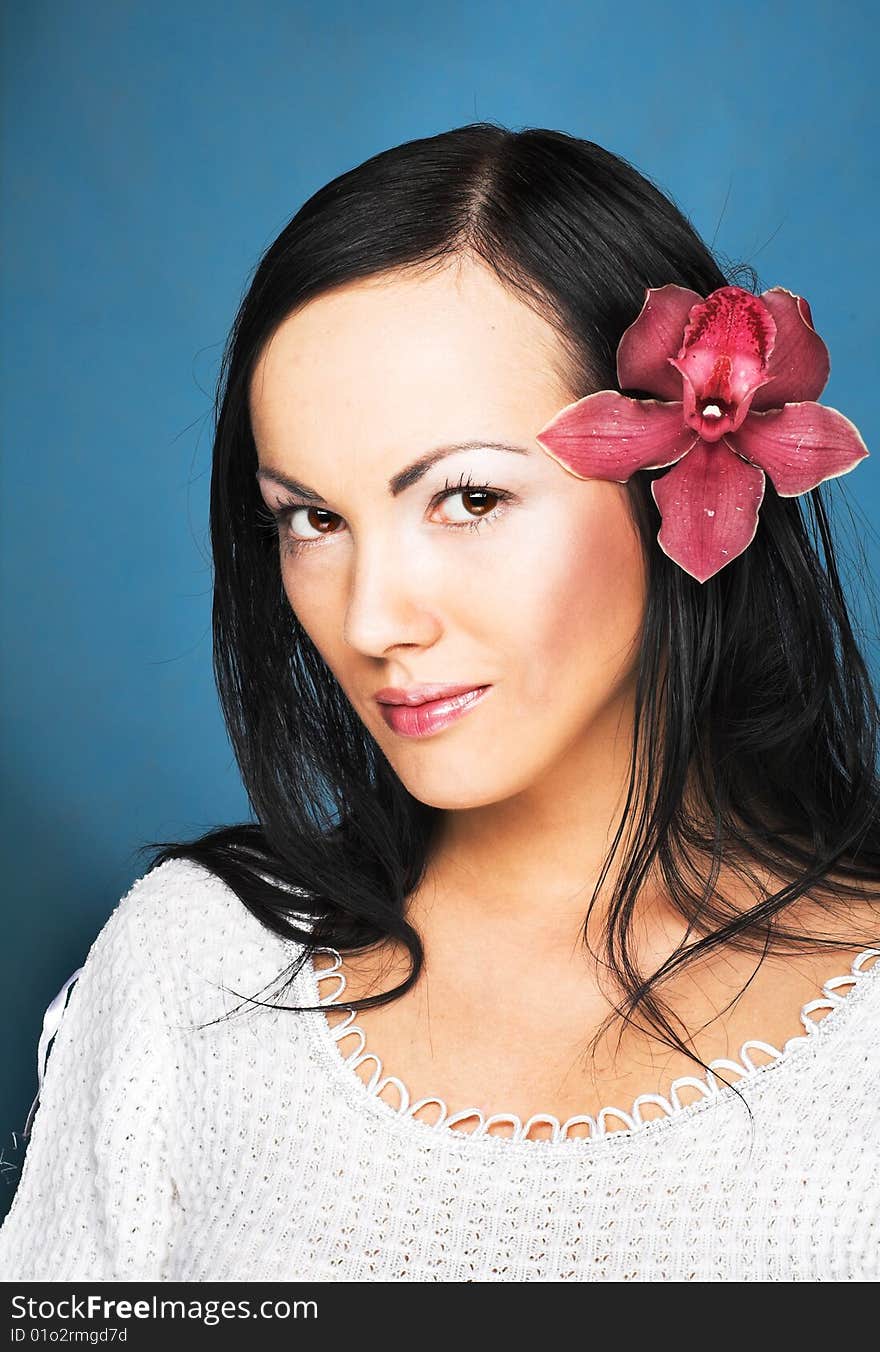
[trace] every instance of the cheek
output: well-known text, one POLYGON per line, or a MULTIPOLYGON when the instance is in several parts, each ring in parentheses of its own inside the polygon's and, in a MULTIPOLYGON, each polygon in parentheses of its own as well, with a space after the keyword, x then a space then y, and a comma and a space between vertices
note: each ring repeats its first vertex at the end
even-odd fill
POLYGON ((567 698, 590 702, 608 695, 630 673, 644 616, 646 581, 640 538, 627 510, 622 485, 590 485, 591 497, 533 539, 533 547, 520 553, 517 566, 511 571, 503 613, 515 618, 516 665, 522 676, 521 692, 529 703, 560 711, 567 698))
POLYGON ((333 666, 338 662, 344 611, 344 599, 338 580, 334 581, 332 571, 316 569, 305 569, 294 560, 282 561, 281 566, 282 585, 291 609, 321 655, 333 666))

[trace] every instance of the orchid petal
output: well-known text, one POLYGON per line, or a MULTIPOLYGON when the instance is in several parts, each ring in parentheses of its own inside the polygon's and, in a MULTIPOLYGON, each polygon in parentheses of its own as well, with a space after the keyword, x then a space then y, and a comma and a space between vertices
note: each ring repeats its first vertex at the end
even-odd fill
POLYGON ((683 423, 681 403, 632 399, 610 390, 596 392, 562 408, 535 436, 539 444, 568 470, 581 478, 597 478, 626 482, 635 471, 672 464, 686 454, 697 438, 695 432, 683 423))
POLYGON ((856 426, 840 412, 830 407, 808 401, 786 404, 781 408, 759 413, 751 412, 736 433, 728 434, 725 439, 732 449, 767 472, 780 496, 791 497, 805 493, 827 479, 847 473, 870 454, 856 426))
POLYGON ((771 381, 761 389, 752 401, 751 410, 757 412, 791 403, 817 400, 827 382, 830 371, 830 359, 827 347, 814 328, 808 302, 785 288, 777 286, 761 294, 761 299, 772 315, 777 327, 776 340, 767 366, 771 381))
POLYGON ((776 336, 775 320, 759 297, 737 286, 723 286, 693 307, 680 350, 671 363, 690 385, 683 395, 686 419, 704 440, 717 441, 725 433, 739 426, 745 417, 756 390, 769 381, 768 364, 776 336))
POLYGON ((624 333, 617 348, 617 376, 621 389, 642 390, 664 399, 680 401, 682 396, 681 377, 668 362, 679 352, 691 309, 703 299, 697 292, 674 284, 667 284, 661 287, 648 289, 640 314, 624 333))
POLYGON ((703 583, 744 551, 754 538, 757 529, 758 513, 765 492, 765 476, 761 469, 746 462, 722 441, 713 444, 698 440, 692 450, 666 474, 652 481, 652 494, 663 518, 657 540, 664 552, 695 579, 703 583))

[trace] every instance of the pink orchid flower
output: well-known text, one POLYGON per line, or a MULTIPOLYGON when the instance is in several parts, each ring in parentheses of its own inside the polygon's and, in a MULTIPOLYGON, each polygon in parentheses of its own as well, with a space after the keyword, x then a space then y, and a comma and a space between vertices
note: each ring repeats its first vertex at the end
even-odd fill
POLYGON ((831 372, 828 350, 814 328, 807 300, 776 286, 757 296, 737 286, 722 286, 704 299, 691 289, 671 284, 648 289, 641 313, 622 335, 616 355, 619 386, 648 392, 653 397, 637 400, 613 390, 600 390, 562 408, 537 434, 538 443, 575 476, 626 482, 636 470, 675 466, 650 486, 662 520, 657 542, 668 556, 702 584, 740 554, 754 540, 767 474, 781 497, 799 496, 827 479, 849 472, 869 453, 855 425, 838 411, 815 402, 831 372))

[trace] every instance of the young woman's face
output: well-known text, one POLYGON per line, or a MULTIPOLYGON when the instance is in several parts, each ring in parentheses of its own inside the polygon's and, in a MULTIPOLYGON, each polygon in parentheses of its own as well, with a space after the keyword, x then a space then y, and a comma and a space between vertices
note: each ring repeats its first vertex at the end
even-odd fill
POLYGON ((522 791, 602 738, 632 694, 634 655, 644 615, 646 580, 641 548, 623 484, 575 478, 537 444, 535 435, 558 409, 587 392, 564 388, 562 347, 553 329, 478 263, 462 260, 434 275, 388 275, 345 286, 311 301, 281 324, 255 367, 250 394, 261 493, 279 519, 281 576, 290 605, 396 773, 414 797, 439 808, 487 805, 522 791), (431 684, 488 690, 455 702, 459 715, 437 702, 395 713, 376 700, 377 691, 431 684))

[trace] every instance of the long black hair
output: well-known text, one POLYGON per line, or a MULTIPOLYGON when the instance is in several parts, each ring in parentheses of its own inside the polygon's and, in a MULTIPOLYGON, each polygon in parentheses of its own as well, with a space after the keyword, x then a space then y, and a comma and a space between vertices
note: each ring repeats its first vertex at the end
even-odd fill
MULTIPOLYGON (((481 260, 556 329, 566 355, 572 400, 599 388, 616 388, 616 346, 642 307, 646 288, 673 282, 704 295, 730 282, 759 290, 753 268, 721 266, 673 201, 631 164, 596 144, 558 131, 478 122, 384 150, 321 188, 304 204, 263 255, 238 311, 225 349, 216 398, 210 517, 215 578, 213 612, 214 666, 220 702, 255 819, 183 842, 150 842, 154 867, 171 858, 190 857, 223 879, 260 923, 300 945, 289 980, 322 944, 351 952, 394 939, 408 948, 413 970, 400 986, 340 1005, 355 1010, 399 997, 417 981, 424 960, 421 938, 405 917, 405 900, 425 874, 441 811, 418 801, 399 780, 290 608, 282 586, 277 537, 269 531, 255 476, 257 456, 249 418, 248 389, 253 366, 276 327, 297 307, 335 286, 398 269, 425 269, 465 252, 481 260)), ((800 498, 780 498, 768 480, 755 539, 745 552, 702 585, 670 560, 656 542, 660 519, 649 485, 660 471, 638 472, 627 486, 648 564, 647 606, 638 659, 629 789, 620 823, 590 904, 594 903, 625 833, 629 840, 603 930, 604 960, 623 992, 617 1011, 624 1026, 638 1010, 659 1037, 699 1060, 679 1035, 656 988, 663 978, 722 944, 763 955, 771 940, 794 946, 845 942, 785 928, 786 910, 805 895, 836 911, 844 897, 861 902, 874 927, 873 901, 860 884, 880 879, 877 750, 878 705, 853 632, 835 555, 823 485, 800 498), (632 921, 640 890, 655 869, 691 935, 655 973, 640 971, 633 954, 632 921), (760 898, 748 910, 724 897, 715 885, 722 861, 754 884, 760 898), (760 869, 785 885, 768 894, 760 869)))

